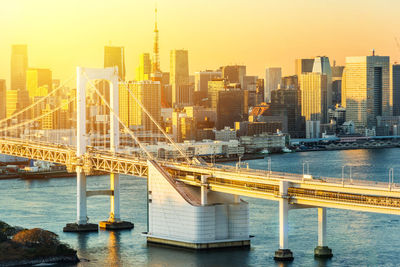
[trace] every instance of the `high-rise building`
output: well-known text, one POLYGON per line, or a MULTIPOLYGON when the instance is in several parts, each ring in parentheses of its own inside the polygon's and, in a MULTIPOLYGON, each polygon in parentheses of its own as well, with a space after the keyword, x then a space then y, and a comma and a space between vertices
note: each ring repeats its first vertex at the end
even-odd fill
MULTIPOLYGON (((244 76, 243 79, 243 84, 242 89, 247 91, 248 95, 248 106, 253 107, 257 105, 258 103, 258 98, 259 94, 257 94, 257 90, 258 86, 257 82, 258 80, 258 76, 244 76)), ((262 99, 261 103, 263 101, 262 99)))
POLYGON ((127 89, 125 84, 120 83, 119 94, 119 114, 121 119, 124 124, 133 129, 149 131, 157 131, 156 125, 151 120, 145 113, 135 99, 136 98, 159 124, 161 121, 161 90, 159 82, 149 81, 140 81, 138 82, 129 82, 128 87, 131 93, 127 89), (130 94, 134 94, 134 97, 130 94))
POLYGON ((393 116, 400 116, 400 64, 395 64, 393 65, 392 66, 392 85, 393 103, 393 116))
POLYGON ((43 97, 48 95, 52 90, 52 83, 53 85, 52 77, 52 73, 50 69, 37 69, 29 68, 26 72, 26 88, 29 93, 29 98, 30 96, 31 101, 36 97, 43 97))
POLYGON ((66 99, 64 99, 60 101, 62 105, 60 110, 58 110, 55 114, 56 119, 55 122, 55 129, 70 129, 72 125, 72 115, 73 117, 72 111, 73 111, 68 104, 68 100, 66 99))
POLYGON ((188 87, 189 81, 189 75, 188 54, 188 50, 172 50, 170 53, 170 82, 172 86, 172 106, 178 106, 182 104, 187 104, 180 102, 187 99, 180 99, 180 97, 188 94, 191 92, 186 92, 190 88, 188 87))
POLYGON ((44 117, 41 118, 41 129, 44 130, 48 130, 55 129, 55 114, 57 113, 50 114, 52 113, 48 114, 51 111, 51 108, 49 104, 47 104, 45 110, 44 108, 41 112, 41 115, 45 115, 44 117))
MULTIPOLYGON (((28 91, 26 90, 20 89, 14 90, 10 89, 12 90, 6 90, 6 117, 10 117, 18 111, 21 110, 26 107, 30 104, 28 91)), ((29 119, 31 115, 30 113, 25 112, 21 114, 16 119, 20 122, 24 120, 29 119)))
POLYGON ((282 89, 295 89, 297 90, 299 86, 298 80, 298 76, 296 75, 291 75, 293 76, 288 76, 282 77, 281 86, 282 89))
POLYGON ((0 82, 0 120, 5 118, 6 116, 6 80, 1 79, 0 82))
MULTIPOLYGON (((296 89, 280 89, 271 91, 271 98, 270 111, 272 115, 279 116, 287 116, 287 130, 292 138, 296 138, 303 137, 304 134, 301 115, 300 90, 296 89)), ((297 79, 295 84, 297 88, 297 79)))
POLYGON ((264 102, 264 90, 265 92, 264 85, 264 79, 257 79, 256 90, 255 100, 255 104, 257 105, 263 102, 264 102))
POLYGON ((327 121, 328 114, 327 97, 326 98, 327 90, 327 75, 319 73, 304 73, 300 75, 301 99, 301 113, 306 121, 319 121, 323 123, 327 121))
POLYGON ((374 56, 352 57, 346 57, 346 65, 344 71, 342 83, 342 104, 346 109, 346 121, 353 121, 357 132, 363 133, 366 127, 370 129, 376 126, 376 116, 392 116, 393 97, 390 88, 390 69, 389 56, 374 56))
POLYGON ((216 111, 217 117, 217 121, 216 125, 217 129, 222 129, 226 126, 233 127, 235 121, 242 121, 247 114, 248 108, 248 90, 243 90, 239 87, 234 88, 229 85, 227 79, 221 78, 223 79, 215 79, 208 82, 208 92, 209 106, 216 111))
POLYGON ((217 94, 216 108, 217 118, 217 123, 216 128, 219 130, 224 128, 229 127, 233 128, 235 122, 239 121, 239 122, 244 120, 244 110, 247 109, 246 104, 244 100, 246 91, 236 88, 232 88, 225 91, 219 91, 217 94))
POLYGON ((332 105, 332 72, 329 60, 329 58, 324 56, 321 57, 319 56, 314 59, 313 72, 313 73, 317 73, 324 74, 327 76, 327 81, 326 79, 327 84, 326 86, 327 90, 326 95, 326 102, 328 107, 332 105))
POLYGON ((219 91, 223 91, 227 89, 228 82, 226 79, 220 78, 222 79, 214 79, 208 82, 208 95, 209 107, 215 109, 217 108, 217 101, 218 93, 219 91))
POLYGON ((332 66, 332 105, 342 104, 341 103, 341 97, 342 81, 342 77, 344 69, 344 66, 336 66, 334 62, 334 66, 332 66))
POLYGON ((148 53, 141 53, 139 57, 139 65, 136 69, 136 79, 137 81, 150 80, 152 67, 151 68, 151 63, 150 54, 148 53))
POLYGON ((266 102, 270 102, 271 98, 271 91, 274 90, 278 89, 281 82, 282 75, 281 68, 268 68, 266 69, 265 80, 265 90, 264 94, 265 100, 266 102))
POLYGON ((198 92, 200 91, 205 92, 206 95, 208 91, 208 82, 214 79, 222 78, 221 77, 223 72, 219 71, 206 70, 204 71, 196 72, 195 75, 195 91, 198 92))
POLYGON ((227 79, 229 83, 240 83, 243 88, 243 79, 245 75, 246 77, 246 66, 242 65, 232 65, 230 66, 225 66, 221 67, 222 74, 222 78, 227 79))
POLYGON ((28 67, 27 45, 13 45, 12 47, 11 62, 11 89, 25 89, 26 87, 26 71, 28 67))
POLYGON ((298 78, 298 89, 302 90, 301 89, 300 84, 301 83, 300 78, 301 78, 301 74, 305 73, 309 73, 312 72, 314 63, 314 59, 309 59, 295 59, 295 73, 298 78))
POLYGON ((170 73, 168 72, 162 72, 161 77, 161 104, 163 108, 168 108, 172 106, 172 87, 170 83, 170 73))
POLYGON ((109 46, 105 46, 104 49, 104 67, 112 67, 117 66, 118 68, 118 75, 121 80, 125 80, 125 66, 124 51, 124 47, 109 46))
MULTIPOLYGON (((300 79, 301 74, 304 73, 312 72, 313 70, 314 63, 314 59, 296 59, 295 62, 295 73, 299 79, 300 79)), ((300 85, 300 80, 298 81, 300 85)))
POLYGON ((18 91, 20 91, 16 89, 6 90, 6 117, 11 117, 18 109, 18 91))

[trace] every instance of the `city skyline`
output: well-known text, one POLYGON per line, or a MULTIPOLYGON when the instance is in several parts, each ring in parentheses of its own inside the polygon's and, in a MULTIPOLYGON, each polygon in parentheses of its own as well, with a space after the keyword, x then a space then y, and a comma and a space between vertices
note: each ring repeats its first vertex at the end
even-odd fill
MULTIPOLYGON (((399 25, 395 19, 395 11, 400 4, 393 1, 353 1, 349 2, 325 1, 311 1, 306 5, 299 2, 287 1, 250 1, 245 3, 238 1, 224 1, 212 2, 212 9, 206 2, 198 3, 177 0, 172 2, 157 1, 159 13, 158 26, 160 33, 160 52, 161 70, 169 71, 169 52, 175 49, 187 49, 189 53, 189 71, 192 76, 197 71, 233 64, 248 65, 248 73, 262 77, 266 67, 282 67, 283 75, 294 74, 294 59, 326 55, 338 64, 344 65, 346 56, 361 56, 370 55, 372 48, 376 50, 378 55, 391 56, 392 62, 399 61, 400 52, 396 45, 395 37, 400 36, 399 25)), ((21 0, 6 3, 4 15, 0 19, 3 34, 1 47, 0 79, 7 79, 7 88, 10 87, 10 66, 11 44, 28 44, 29 67, 52 69, 55 78, 66 79, 75 72, 75 67, 79 65, 94 67, 103 67, 103 48, 108 45, 125 47, 126 72, 128 81, 134 79, 139 56, 143 52, 151 53, 153 45, 154 13, 155 2, 141 3, 137 2, 115 1, 111 4, 105 1, 86 1, 78 5, 77 1, 61 1, 56 4, 46 0, 33 2, 21 0)))

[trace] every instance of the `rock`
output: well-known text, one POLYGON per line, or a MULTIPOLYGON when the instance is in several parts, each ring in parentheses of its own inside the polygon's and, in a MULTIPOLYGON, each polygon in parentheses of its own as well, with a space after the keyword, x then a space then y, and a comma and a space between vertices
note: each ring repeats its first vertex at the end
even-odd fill
POLYGON ((2 221, 0 221, 0 232, 4 233, 7 237, 11 237, 18 233, 19 232, 23 230, 25 230, 25 228, 17 226, 14 226, 14 227, 2 221))
POLYGON ((0 222, 0 266, 11 266, 30 265, 44 263, 74 263, 78 262, 77 251, 73 249, 67 244, 60 242, 57 234, 39 228, 29 229, 24 229, 20 227, 12 227, 3 222, 0 222), (7 236, 8 234, 13 235, 11 241, 7 236))
POLYGON ((6 234, 2 232, 0 232, 0 243, 4 242, 8 240, 8 238, 6 234))
POLYGON ((18 243, 25 246, 42 246, 52 248, 56 247, 61 244, 60 243, 58 239, 58 235, 52 232, 48 231, 39 228, 36 228, 28 230, 23 230, 14 235, 12 239, 15 243, 18 243))

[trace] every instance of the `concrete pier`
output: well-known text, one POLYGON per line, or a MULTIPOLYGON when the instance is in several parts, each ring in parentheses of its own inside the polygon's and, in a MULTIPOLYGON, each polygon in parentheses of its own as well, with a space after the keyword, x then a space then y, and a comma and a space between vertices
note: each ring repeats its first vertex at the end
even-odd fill
POLYGON ((154 161, 148 161, 149 201, 149 225, 148 232, 143 234, 147 238, 147 242, 196 249, 207 249, 227 247, 248 247, 250 244, 249 227, 249 218, 248 203, 231 194, 213 192, 208 190, 207 176, 199 177, 201 181, 201 188, 184 184, 175 180, 172 176, 154 161))
POLYGON ((327 245, 326 247, 326 208, 318 208, 318 245, 314 250, 314 256, 320 258, 330 258, 333 256, 332 251, 327 245))
POLYGON ((103 221, 99 222, 99 228, 107 230, 128 230, 134 228, 134 224, 130 222, 125 221, 121 221, 120 216, 120 191, 119 174, 110 173, 110 190, 113 192, 110 197, 110 215, 107 221, 103 221))
POLYGON ((81 167, 77 167, 76 171, 77 173, 77 219, 76 223, 69 223, 63 228, 63 232, 89 232, 98 231, 98 225, 89 223, 88 224, 87 209, 86 183, 86 176, 81 167))
POLYGON ((288 247, 288 217, 289 205, 287 195, 287 191, 289 186, 289 182, 285 181, 281 181, 279 188, 280 197, 279 202, 279 226, 280 242, 279 249, 275 253, 274 260, 279 261, 293 261, 293 254, 288 247))

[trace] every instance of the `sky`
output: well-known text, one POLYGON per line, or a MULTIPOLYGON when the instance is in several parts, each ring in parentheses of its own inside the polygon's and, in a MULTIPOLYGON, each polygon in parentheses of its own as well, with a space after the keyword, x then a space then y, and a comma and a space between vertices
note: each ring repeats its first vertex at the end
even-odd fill
MULTIPOLYGON (((329 56, 332 64, 335 59, 337 65, 344 64, 346 56, 359 56, 371 54, 371 50, 375 49, 378 55, 390 56, 392 61, 400 61, 400 49, 396 44, 395 38, 400 39, 400 1, 395 0, 198 0, 157 0, 160 43, 160 58, 162 71, 169 71, 169 52, 173 49, 187 49, 189 53, 189 69, 190 73, 206 69, 215 69, 222 65, 235 64, 247 64, 247 74, 264 76, 265 67, 282 67, 283 75, 294 75, 294 59, 321 56, 329 56)), ((156 1, 146 0, 0 0, 1 11, 0 20, 0 79, 10 80, 10 57, 12 44, 28 44, 29 67, 38 68, 51 68, 54 78, 66 79, 74 76, 76 66, 93 67, 103 67, 104 45, 125 46, 127 79, 134 79, 135 71, 140 53, 152 51, 153 44, 154 12, 156 1)))

